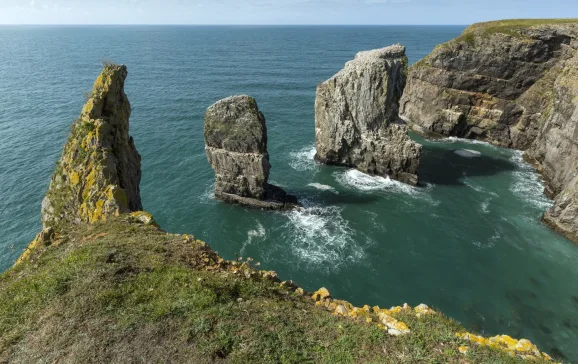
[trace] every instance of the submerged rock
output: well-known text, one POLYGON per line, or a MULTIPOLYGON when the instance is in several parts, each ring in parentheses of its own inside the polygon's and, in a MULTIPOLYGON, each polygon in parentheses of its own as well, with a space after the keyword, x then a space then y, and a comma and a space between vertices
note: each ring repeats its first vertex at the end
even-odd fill
POLYGON ((358 53, 353 60, 347 63, 344 68, 330 79, 320 84, 317 88, 315 108, 316 144, 316 159, 324 163, 354 167, 365 173, 386 176, 414 185, 418 183, 417 172, 422 147, 410 139, 407 127, 399 122, 398 112, 399 102, 406 82, 407 60, 404 46, 394 45, 386 48, 358 53))
POLYGON ((142 209, 139 186, 141 177, 140 162, 141 157, 136 150, 133 139, 129 135, 129 121, 131 106, 124 92, 124 83, 128 72, 124 65, 106 65, 97 79, 78 120, 73 124, 71 134, 65 146, 52 178, 48 192, 42 203, 42 220, 44 228, 57 227, 64 223, 96 222, 105 220, 109 216, 142 209))
POLYGON ((525 150, 527 159, 541 171, 547 185, 547 194, 555 199, 555 206, 543 216, 545 222, 578 243, 578 190, 576 186, 578 174, 578 47, 578 21, 569 20, 514 20, 475 24, 466 29, 460 37, 436 47, 430 55, 410 67, 407 85, 400 103, 400 116, 417 131, 482 140, 501 146, 525 150))
POLYGON ((256 100, 249 96, 244 95, 230 97, 219 101, 207 109, 204 125, 205 148, 208 160, 215 172, 216 179, 215 186, 215 197, 224 201, 252 207, 267 209, 289 209, 298 206, 297 199, 279 187, 268 184, 269 173, 271 168, 267 149, 267 131, 264 115, 259 111, 256 100))

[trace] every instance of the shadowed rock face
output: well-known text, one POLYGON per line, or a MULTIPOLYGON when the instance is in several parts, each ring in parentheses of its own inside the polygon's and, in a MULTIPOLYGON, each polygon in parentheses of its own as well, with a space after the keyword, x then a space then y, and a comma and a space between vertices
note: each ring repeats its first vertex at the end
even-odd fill
POLYGON ((555 199, 555 206, 544 215, 544 221, 578 243, 578 190, 576 186, 578 175, 578 21, 539 21, 505 21, 475 24, 454 40, 436 47, 432 53, 409 69, 407 85, 400 103, 401 117, 417 131, 484 140, 502 146, 525 150, 527 159, 541 171, 547 183, 546 193, 555 199))
POLYGON ((407 59, 404 46, 395 45, 381 49, 358 53, 354 59, 346 64, 344 69, 331 78, 318 86, 315 105, 316 145, 317 152, 316 159, 324 163, 354 167, 365 173, 387 176, 414 185, 418 184, 417 171, 422 147, 410 139, 407 133, 407 127, 399 122, 398 111, 399 101, 406 83, 407 59))
POLYGON ((269 209, 280 209, 293 208, 297 203, 295 196, 287 195, 281 188, 267 184, 271 167, 267 150, 267 131, 264 115, 259 111, 256 101, 251 97, 243 95, 230 97, 219 101, 207 109, 205 117, 204 129, 205 147, 208 160, 215 172, 216 179, 215 186, 215 196, 222 200, 253 207, 269 209))
POLYGON ((124 83, 127 76, 126 66, 107 65, 94 83, 94 87, 77 121, 73 124, 71 134, 65 146, 52 178, 48 193, 42 203, 42 221, 45 229, 51 227, 57 228, 63 223, 95 222, 106 220, 107 216, 116 215, 142 209, 139 186, 141 176, 140 157, 129 134, 129 119, 131 111, 130 104, 124 92, 124 83))

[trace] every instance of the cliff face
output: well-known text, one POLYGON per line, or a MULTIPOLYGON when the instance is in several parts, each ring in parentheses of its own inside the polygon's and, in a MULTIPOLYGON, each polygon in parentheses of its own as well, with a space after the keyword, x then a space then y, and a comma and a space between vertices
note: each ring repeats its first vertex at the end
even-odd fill
MULTIPOLYGON (((306 292, 291 281, 281 282, 275 272, 258 270, 249 259, 224 260, 206 244, 191 236, 164 232, 155 224, 152 216, 142 211, 125 214, 140 207, 138 188, 140 178, 139 157, 128 134, 129 106, 123 91, 126 70, 124 66, 107 66, 96 82, 94 90, 72 132, 56 170, 42 210, 45 227, 14 267, 0 275, 0 363, 58 362, 63 363, 114 363, 141 362, 144 357, 150 362, 199 363, 228 362, 248 363, 265 362, 400 362, 476 362, 521 363, 528 358, 539 364, 551 362, 551 358, 526 339, 517 340, 505 335, 486 338, 469 333, 457 323, 423 304, 412 308, 407 304, 389 309, 369 306, 357 307, 346 301, 334 299, 325 287, 314 293, 306 292)), ((260 163, 246 168, 256 173, 254 177, 236 173, 218 182, 220 190, 266 197, 270 191, 264 119, 253 99, 244 96, 224 100, 209 110, 205 133, 208 157, 217 159, 217 165, 225 171, 245 171, 241 164, 260 163), (238 162, 246 154, 254 154, 253 159, 238 162)))
POLYGON ((435 48, 432 53, 409 69, 407 86, 400 102, 400 116, 417 131, 484 140, 497 145, 524 150, 528 159, 542 172, 547 184, 547 194, 553 197, 558 196, 555 207, 544 215, 547 223, 577 242, 578 210, 574 202, 576 198, 576 178, 578 174, 578 128, 577 98, 578 94, 578 20, 520 20, 477 24, 470 27, 459 37, 435 48))
POLYGON ((208 160, 215 172, 216 179, 215 186, 215 196, 221 200, 259 208, 274 209, 293 208, 297 203, 296 198, 285 193, 281 188, 268 184, 269 173, 271 167, 267 150, 267 132, 265 118, 259 110, 255 99, 246 95, 230 97, 219 101, 207 109, 205 117, 204 129, 205 147, 208 160))
POLYGON ((65 146, 52 178, 48 192, 42 203, 42 220, 44 228, 57 228, 64 223, 95 222, 105 220, 109 216, 142 209, 139 186, 141 176, 140 165, 140 156, 135 148, 133 140, 129 135, 129 120, 131 109, 130 104, 124 92, 124 83, 127 76, 126 66, 109 65, 105 67, 94 83, 94 87, 78 119, 72 126, 71 134, 65 146))
POLYGON ((354 59, 346 64, 344 69, 331 78, 318 86, 315 105, 315 115, 317 159, 324 163, 357 167, 361 172, 386 176, 414 185, 418 183, 417 172, 421 150, 421 146, 413 142, 407 134, 407 127, 399 122, 398 111, 399 101, 406 82, 407 60, 404 47, 399 44, 381 49, 358 53, 354 59))

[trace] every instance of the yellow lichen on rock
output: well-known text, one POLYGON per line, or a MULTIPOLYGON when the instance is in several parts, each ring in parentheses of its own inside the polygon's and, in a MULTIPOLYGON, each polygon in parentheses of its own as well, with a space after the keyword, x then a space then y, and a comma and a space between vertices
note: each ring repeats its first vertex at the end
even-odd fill
POLYGON ((395 336, 409 334, 410 330, 406 324, 390 316, 385 310, 380 313, 378 317, 380 322, 388 329, 388 333, 395 336))
MULTIPOLYGON (((156 225, 156 223, 153 216, 149 213, 144 211, 139 211, 135 212, 133 212, 130 216, 136 221, 145 225, 156 225)), ((194 237, 192 237, 188 235, 184 235, 185 241, 189 242, 193 242, 195 241, 194 237)))
POLYGON ((314 293, 312 297, 314 301, 322 301, 326 299, 331 297, 330 292, 325 288, 320 288, 319 290, 314 293))
POLYGON ((482 346, 486 346, 501 350, 512 356, 518 356, 527 359, 536 359, 538 358, 552 361, 552 358, 548 354, 540 352, 536 345, 532 344, 528 339, 522 339, 518 340, 506 335, 500 335, 490 338, 486 338, 466 332, 467 333, 456 333, 457 337, 482 346))
POLYGON ((80 116, 74 124, 51 182, 49 190, 42 204, 42 216, 43 226, 59 229, 62 224, 85 222, 92 223, 106 220, 108 216, 118 216, 119 214, 142 210, 139 190, 140 176, 140 157, 129 134, 129 120, 131 109, 130 104, 124 92, 124 84, 127 74, 126 66, 106 65, 94 84, 94 88, 83 108, 80 116))
POLYGON ((56 239, 56 235, 55 230, 49 227, 49 228, 44 229, 36 235, 35 239, 29 244, 27 248, 24 252, 15 263, 15 266, 19 264, 24 261, 28 260, 34 251, 38 248, 42 246, 47 246, 52 244, 56 239))
POLYGON ((425 315, 435 314, 436 312, 428 307, 428 306, 424 304, 421 304, 414 308, 414 312, 415 311, 417 317, 419 318, 425 315))

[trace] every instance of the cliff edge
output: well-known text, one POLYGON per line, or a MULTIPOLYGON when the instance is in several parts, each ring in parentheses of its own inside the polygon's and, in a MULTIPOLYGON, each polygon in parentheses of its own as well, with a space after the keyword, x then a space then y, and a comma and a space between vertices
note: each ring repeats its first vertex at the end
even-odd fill
POLYGON ((509 20, 475 24, 467 28, 460 37, 436 47, 432 53, 409 68, 407 85, 400 103, 400 115, 415 131, 482 140, 497 145, 526 151, 526 158, 540 170, 547 184, 546 193, 555 199, 555 206, 544 215, 544 221, 578 243, 578 207, 577 203, 578 151, 578 19, 545 19, 541 20, 509 20))
POLYGON ((222 258, 206 244, 190 235, 165 233, 156 225, 152 216, 143 211, 129 212, 140 208, 138 183, 140 179, 139 158, 128 132, 129 105, 122 88, 126 72, 125 66, 107 66, 95 84, 95 90, 73 128, 55 173, 43 207, 45 228, 13 268, 0 275, 0 363, 123 363, 146 362, 197 363, 341 363, 492 362, 497 363, 548 362, 552 359, 527 340, 519 340, 503 335, 487 338, 469 333, 457 323, 425 305, 384 308, 366 305, 359 307, 333 297, 326 288, 309 293, 291 281, 281 281, 275 272, 256 269, 251 259, 229 261, 222 258))

